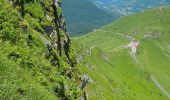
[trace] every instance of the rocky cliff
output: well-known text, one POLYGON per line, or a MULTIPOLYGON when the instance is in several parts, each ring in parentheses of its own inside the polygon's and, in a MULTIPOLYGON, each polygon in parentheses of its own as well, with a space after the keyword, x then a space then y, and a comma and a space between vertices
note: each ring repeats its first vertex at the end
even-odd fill
POLYGON ((66 26, 62 12, 60 7, 62 2, 59 0, 0 0, 0 55, 1 55, 0 59, 1 73, 0 78, 1 82, 0 87, 0 99, 31 99, 46 100, 63 99, 61 100, 75 99, 79 98, 81 94, 80 93, 81 91, 77 89, 79 82, 79 73, 77 69, 76 61, 76 57, 69 37, 67 33, 66 26))

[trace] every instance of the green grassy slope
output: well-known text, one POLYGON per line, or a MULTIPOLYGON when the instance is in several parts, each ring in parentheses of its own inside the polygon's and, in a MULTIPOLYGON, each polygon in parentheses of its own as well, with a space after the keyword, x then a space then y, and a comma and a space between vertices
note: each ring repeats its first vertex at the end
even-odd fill
POLYGON ((77 89, 78 84, 78 72, 76 64, 75 54, 70 43, 68 43, 68 37, 65 31, 64 27, 64 19, 60 17, 62 15, 60 7, 58 4, 60 4, 60 0, 57 0, 56 5, 54 5, 53 0, 45 0, 41 1, 37 0, 0 0, 0 100, 59 100, 61 99, 65 100, 69 99, 77 99, 82 95, 78 94, 82 91, 77 89), (62 43, 61 47, 58 46, 62 43), (54 28, 47 29, 50 27, 54 28))
POLYGON ((170 8, 168 7, 161 8, 157 8, 150 10, 145 11, 134 15, 123 17, 113 23, 86 35, 74 39, 79 42, 85 44, 86 48, 95 47, 92 51, 92 55, 87 55, 86 52, 89 49, 85 49, 84 52, 86 56, 83 62, 84 67, 80 68, 83 73, 88 73, 92 77, 93 81, 86 89, 88 93, 88 98, 91 100, 97 99, 104 100, 102 99, 113 100, 168 100, 168 96, 163 93, 155 83, 153 83, 152 75, 167 92, 170 94, 170 88, 169 84, 170 82, 170 78, 168 78, 170 74, 170 27, 170 8), (122 34, 130 35, 141 43, 138 49, 136 57, 131 56, 129 52, 130 50, 126 48, 118 48, 131 42, 123 36, 119 36, 122 34))

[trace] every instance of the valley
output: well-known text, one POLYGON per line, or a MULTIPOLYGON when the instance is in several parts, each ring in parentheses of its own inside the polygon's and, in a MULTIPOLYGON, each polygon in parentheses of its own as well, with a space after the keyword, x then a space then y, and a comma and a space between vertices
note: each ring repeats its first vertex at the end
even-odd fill
POLYGON ((62 3, 62 9, 66 20, 68 33, 73 37, 74 36, 78 36, 83 35, 92 31, 94 30, 92 29, 98 29, 105 25, 110 23, 113 21, 114 21, 123 16, 125 16, 137 13, 137 12, 141 12, 145 10, 160 6, 166 6, 170 4, 170 1, 168 0, 126 0, 71 0, 63 0, 62 3))
POLYGON ((89 84, 86 88, 87 93, 90 100, 101 100, 105 99, 109 100, 113 99, 120 100, 124 99, 127 100, 168 100, 169 98, 170 88, 168 84, 170 81, 168 77, 170 69, 170 59, 169 57, 170 53, 167 47, 170 43, 170 31, 168 27, 170 27, 169 21, 170 15, 170 11, 169 7, 160 7, 149 10, 129 16, 123 17, 112 23, 83 36, 74 38, 75 41, 79 41, 79 43, 84 45, 84 55, 86 55, 83 62, 84 67, 83 65, 80 69, 82 73, 87 73, 92 78, 93 82, 89 84), (130 54, 130 48, 121 48, 132 41, 124 36, 128 36, 128 35, 140 42, 140 46, 138 47, 136 56, 135 57, 130 54), (94 47, 91 51, 91 56, 87 52, 89 47, 94 47))
POLYGON ((114 13, 109 13, 106 11, 102 9, 100 9, 90 1, 86 0, 63 0, 62 3, 62 7, 63 13, 65 17, 67 25, 68 32, 69 32, 71 36, 82 35, 91 31, 95 28, 98 28, 111 22, 115 19, 118 18, 118 15, 114 13))
POLYGON ((168 0, 113 0, 0 0, 0 100, 170 100, 170 16, 170 1, 168 0))

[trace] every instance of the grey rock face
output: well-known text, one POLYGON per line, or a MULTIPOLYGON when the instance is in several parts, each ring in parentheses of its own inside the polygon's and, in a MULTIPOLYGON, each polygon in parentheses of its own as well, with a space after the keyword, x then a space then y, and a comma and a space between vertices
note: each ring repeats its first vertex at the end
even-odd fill
POLYGON ((54 31, 54 27, 52 26, 46 26, 44 29, 47 34, 49 35, 54 31))
POLYGON ((76 61, 79 63, 84 61, 84 56, 83 55, 79 55, 78 57, 77 55, 76 61))
POLYGON ((80 78, 81 82, 79 86, 80 89, 84 89, 86 85, 90 82, 93 82, 90 76, 89 76, 85 74, 86 75, 82 75, 80 78))

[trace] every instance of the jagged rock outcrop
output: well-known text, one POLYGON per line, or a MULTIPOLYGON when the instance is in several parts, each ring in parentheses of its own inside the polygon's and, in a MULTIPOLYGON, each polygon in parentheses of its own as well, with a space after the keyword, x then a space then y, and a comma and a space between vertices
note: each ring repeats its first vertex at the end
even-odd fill
MULTIPOLYGON (((59 55, 61 56, 63 55, 62 50, 63 50, 65 54, 68 59, 69 60, 70 60, 69 56, 70 46, 70 39, 66 31, 66 25, 64 20, 64 16, 62 15, 60 5, 61 7, 61 1, 59 0, 50 0, 49 3, 45 4, 43 1, 39 0, 11 0, 12 4, 16 7, 17 6, 21 7, 19 9, 21 17, 22 20, 24 18, 26 14, 28 14, 33 17, 37 17, 37 20, 39 20, 39 23, 43 23, 44 20, 43 17, 44 16, 46 17, 45 20, 46 21, 48 20, 50 24, 48 25, 42 25, 40 26, 44 29, 40 29, 36 27, 38 32, 39 31, 42 32, 42 31, 48 35, 50 37, 52 44, 51 46, 58 51, 59 55), (37 16, 33 14, 35 13, 28 10, 31 10, 26 8, 28 7, 24 7, 27 6, 29 4, 33 3, 31 2, 37 2, 37 5, 40 5, 43 12, 43 16, 40 15, 37 16)), ((37 13, 39 13, 38 11, 37 13)))
MULTIPOLYGON (((85 75, 81 75, 80 78, 81 81, 78 88, 81 90, 85 90, 84 89, 87 85, 89 83, 93 83, 92 79, 91 78, 89 75, 83 74, 85 75)), ((86 91, 83 91, 83 96, 82 94, 81 100, 87 100, 87 95, 86 91)))
POLYGON ((81 83, 80 82, 79 88, 83 90, 87 84, 91 82, 92 83, 93 82, 90 76, 89 76, 85 74, 86 75, 83 75, 80 77, 81 83))

